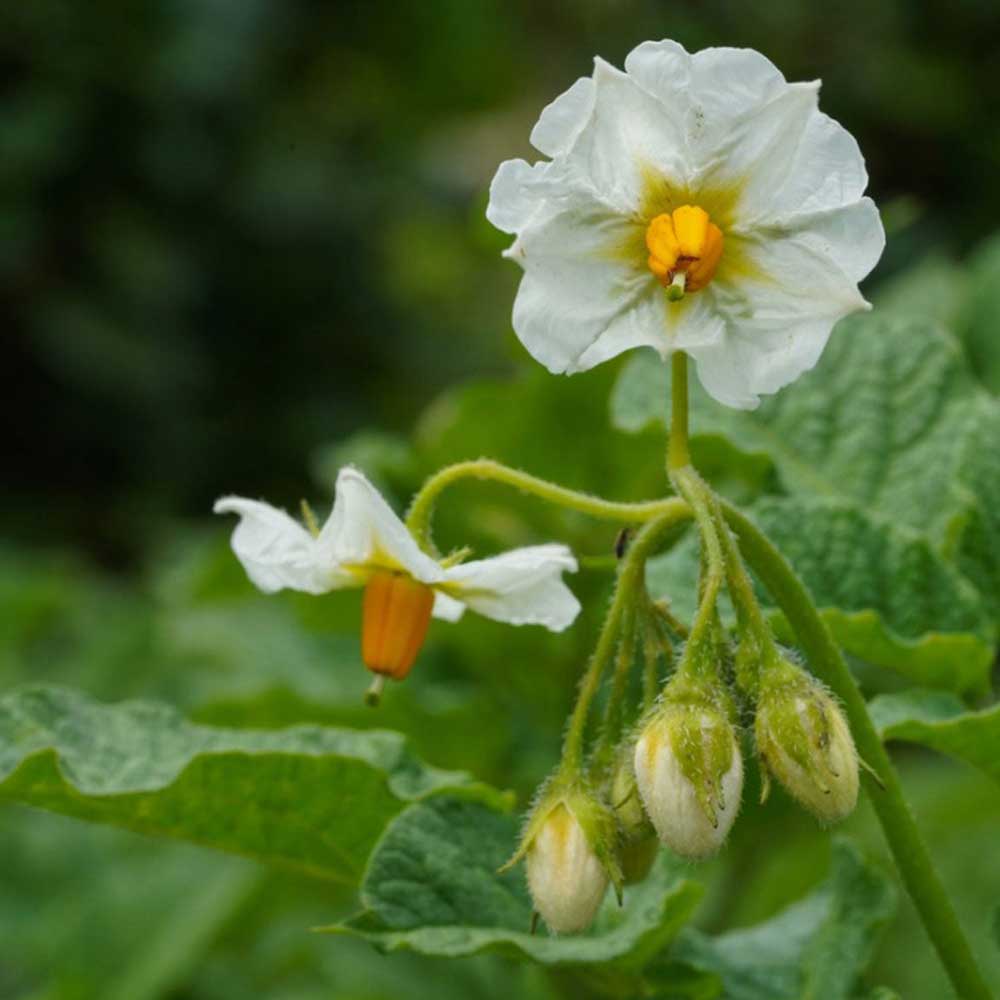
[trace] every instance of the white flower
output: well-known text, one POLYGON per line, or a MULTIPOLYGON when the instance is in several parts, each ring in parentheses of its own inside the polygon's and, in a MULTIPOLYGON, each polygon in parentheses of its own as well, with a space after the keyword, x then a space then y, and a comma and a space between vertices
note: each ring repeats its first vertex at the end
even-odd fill
POLYGON ((716 400, 739 409, 756 407, 761 393, 773 393, 816 364, 837 319, 868 306, 856 287, 880 258, 885 238, 875 204, 862 194, 868 181, 863 158, 852 135, 818 109, 818 83, 789 83, 765 57, 752 50, 712 48, 691 55, 673 41, 643 42, 627 56, 624 73, 597 58, 592 76, 581 79, 544 109, 530 140, 551 161, 502 163, 493 181, 487 216, 496 227, 517 237, 506 253, 525 269, 512 314, 515 331, 530 353, 554 372, 580 372, 633 347, 650 346, 665 358, 679 349, 694 357, 701 382, 716 400))
POLYGON ((528 882, 534 905, 552 931, 558 933, 572 933, 586 929, 592 921, 606 892, 609 881, 608 875, 589 842, 581 824, 565 804, 559 804, 548 814, 527 851, 526 864, 528 882))
POLYGON ((562 580, 562 572, 575 572, 578 563, 565 545, 551 544, 521 548, 490 558, 446 567, 420 549, 410 532, 368 480, 358 470, 348 467, 339 471, 332 513, 316 537, 284 512, 265 503, 239 497, 224 497, 215 503, 215 513, 236 513, 241 517, 232 537, 232 547, 253 583, 267 594, 288 588, 316 594, 352 587, 366 587, 363 634, 363 656, 370 669, 398 678, 406 675, 421 645, 431 615, 456 622, 467 606, 489 618, 513 624, 538 624, 560 632, 574 620, 581 606, 562 580))

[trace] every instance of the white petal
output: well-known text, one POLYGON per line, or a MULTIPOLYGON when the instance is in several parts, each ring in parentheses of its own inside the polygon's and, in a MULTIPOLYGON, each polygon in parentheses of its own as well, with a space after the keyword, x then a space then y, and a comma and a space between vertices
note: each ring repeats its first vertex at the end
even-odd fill
POLYGON ((870 198, 866 198, 835 209, 778 218, 768 225, 759 225, 748 230, 753 233, 765 244, 776 239, 787 241, 807 249, 813 255, 818 255, 833 262, 852 282, 860 282, 868 275, 880 258, 885 246, 885 234, 877 207, 870 198))
POLYGON ((317 594, 355 584, 354 578, 341 570, 333 559, 324 554, 317 540, 303 527, 286 513, 263 502, 233 496, 219 499, 213 507, 215 513, 235 513, 241 518, 232 535, 232 547, 252 582, 266 594, 286 588, 317 594))
POLYGON ((580 609, 579 602, 562 580, 562 572, 576 572, 577 563, 569 549, 562 545, 550 544, 513 550, 496 557, 463 564, 445 570, 448 593, 477 612, 492 619, 517 625, 528 624, 542 624, 552 631, 562 631, 575 619, 580 609))
POLYGON ((776 392, 816 364, 836 322, 829 317, 806 318, 795 324, 786 323, 775 329, 730 326, 716 345, 692 351, 699 379, 708 393, 719 402, 738 409, 754 409, 759 405, 761 393, 776 392))
POLYGON ((455 622, 461 619, 466 608, 465 604, 440 590, 436 590, 432 613, 434 617, 444 621, 455 622))
MULTIPOLYGON (((869 307, 858 291, 855 277, 844 272, 839 263, 840 250, 832 251, 820 230, 810 231, 808 227, 802 231, 755 233, 753 238, 742 240, 740 250, 755 266, 733 280, 714 282, 710 288, 717 310, 725 319, 725 334, 715 342, 690 348, 703 386, 719 402, 739 408, 755 408, 762 393, 774 393, 816 364, 836 322, 848 314, 869 307)), ((859 261, 862 266, 871 262, 875 245, 881 241, 881 227, 876 224, 877 235, 858 234, 859 261)), ((865 212, 848 216, 845 225, 870 227, 877 217, 865 212)))
POLYGON ((352 466, 341 469, 337 479, 334 509, 320 536, 319 543, 341 565, 369 570, 379 568, 403 570, 421 582, 432 584, 443 580, 443 571, 437 562, 421 550, 404 524, 364 475, 352 466))
POLYGON ((515 233, 525 227, 545 201, 545 190, 540 185, 550 167, 549 163, 543 161, 532 165, 521 159, 506 161, 500 165, 490 187, 489 202, 486 211, 487 218, 496 228, 508 233, 515 233))
POLYGON ((531 144, 543 154, 554 158, 568 151, 586 123, 593 109, 595 97, 593 80, 585 77, 579 79, 566 91, 544 108, 530 136, 531 144))
POLYGON ((665 359, 675 350, 687 350, 716 343, 723 334, 725 326, 723 318, 710 307, 714 300, 708 291, 688 296, 680 302, 670 303, 663 288, 656 282, 652 281, 645 292, 628 308, 616 317, 577 362, 572 371, 586 370, 629 349, 639 347, 652 347, 665 359))
POLYGON ((642 89, 631 77, 597 58, 594 71, 594 108, 585 126, 564 158, 567 167, 580 178, 585 178, 602 200, 623 214, 635 213, 641 207, 650 169, 682 186, 689 178, 683 121, 678 109, 665 104, 642 89))
POLYGON ((774 187, 769 209, 775 215, 824 211, 856 202, 861 198, 867 185, 868 177, 863 156, 855 139, 835 120, 817 110, 810 115, 793 155, 789 156, 783 184, 774 187))
POLYGON ((513 309, 513 327, 530 354, 553 372, 580 371, 579 359, 619 315, 624 312, 656 281, 648 271, 639 271, 621 250, 636 239, 636 223, 615 214, 584 193, 577 190, 569 208, 527 227, 508 253, 526 270, 513 309))

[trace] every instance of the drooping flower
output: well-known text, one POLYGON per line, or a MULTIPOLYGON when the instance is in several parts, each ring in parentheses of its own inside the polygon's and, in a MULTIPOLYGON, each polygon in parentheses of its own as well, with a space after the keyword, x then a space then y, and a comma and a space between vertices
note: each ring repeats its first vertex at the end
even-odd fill
POLYGON ((771 62, 753 50, 711 48, 691 55, 673 41, 642 43, 626 57, 624 73, 597 58, 592 76, 582 78, 543 110, 530 141, 549 161, 510 160, 501 165, 492 183, 487 216, 496 227, 517 237, 506 253, 525 270, 512 313, 514 329, 530 353, 555 373, 578 373, 633 347, 650 346, 664 357, 681 350, 694 358, 701 383, 717 401, 740 409, 756 407, 761 393, 773 393, 816 364, 837 319, 868 306, 856 287, 880 259, 885 237, 875 204, 863 194, 868 181, 863 158, 853 136, 818 109, 818 83, 788 83, 771 62))
POLYGON ((578 563, 565 545, 550 544, 519 548, 495 557, 453 565, 443 564, 422 550, 404 524, 370 482, 358 470, 346 466, 338 475, 332 512, 323 527, 314 535, 283 511, 261 502, 233 496, 215 502, 215 513, 236 513, 241 518, 232 536, 232 548, 254 584, 267 594, 288 588, 313 594, 364 586, 362 656, 366 666, 375 673, 402 680, 410 670, 422 644, 432 616, 456 622, 467 606, 488 618, 517 625, 538 624, 560 632, 574 620, 581 606, 561 578, 564 572, 575 572, 578 563))

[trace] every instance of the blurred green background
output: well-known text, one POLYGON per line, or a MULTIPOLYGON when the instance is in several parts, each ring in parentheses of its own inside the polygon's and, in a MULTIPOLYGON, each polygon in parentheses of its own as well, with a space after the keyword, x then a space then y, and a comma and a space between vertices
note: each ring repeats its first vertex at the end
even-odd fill
MULTIPOLYGON (((656 434, 625 437, 607 429, 606 402, 614 365, 568 382, 539 374, 509 329, 518 271, 498 257, 507 240, 483 219, 487 186, 501 159, 532 155, 526 138, 540 109, 602 56, 617 64, 644 38, 674 37, 692 50, 715 44, 757 47, 793 79, 823 78, 822 107, 858 136, 891 237, 868 292, 924 267, 936 298, 947 297, 977 248, 1000 224, 1000 13, 994 0, 736 4, 539 0, 299 3, 277 0, 9 1, 0 8, 0 192, 0 303, 4 332, 0 403, 6 435, 0 564, 0 685, 53 679, 105 698, 160 696, 207 721, 268 726, 306 720, 404 728, 431 763, 468 769, 525 797, 554 761, 562 719, 609 580, 586 570, 573 585, 589 605, 580 627, 560 638, 483 623, 436 631, 417 671, 374 721, 359 704, 355 597, 259 599, 227 551, 230 524, 207 515, 216 496, 233 491, 292 507, 306 494, 324 511, 338 464, 358 461, 399 504, 438 463, 485 453, 624 499, 662 492, 656 434)), ((487 959, 443 965, 305 933, 353 908, 350 896, 228 859, 8 807, 0 811, 0 997, 37 1000, 385 997, 545 995, 540 977, 487 959)), ((823 873, 829 846, 808 820, 780 803, 740 824, 731 858, 714 869, 719 895, 701 919, 715 930, 762 918, 800 894, 823 873), (755 840, 768 822, 788 833, 787 849, 755 860, 755 840)), ((971 908, 985 902, 970 859, 993 852, 1000 797, 984 778, 914 752, 906 779, 951 879, 971 908)), ((441 512, 442 539, 488 549, 539 538, 563 537, 584 553, 607 554, 613 532, 494 491, 463 486, 441 512)), ((901 984, 906 998, 945 996, 939 976, 907 908, 879 954, 875 977, 901 984)), ((850 827, 877 849, 871 819, 863 809, 850 827)))

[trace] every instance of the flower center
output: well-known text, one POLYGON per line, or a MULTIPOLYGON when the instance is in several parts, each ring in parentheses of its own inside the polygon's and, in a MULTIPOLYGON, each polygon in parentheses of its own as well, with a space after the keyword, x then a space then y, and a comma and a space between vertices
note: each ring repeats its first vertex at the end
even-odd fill
POLYGON ((366 585, 363 602, 362 657, 366 667, 373 672, 401 680, 408 674, 424 641, 429 624, 434 601, 434 593, 431 588, 407 575, 380 569, 373 574, 366 585))
POLYGON ((707 212, 699 206, 685 205, 654 217, 647 228, 645 240, 649 252, 648 267, 667 290, 668 297, 672 302, 683 298, 685 292, 694 292, 703 288, 712 280, 722 255, 724 239, 722 232, 711 220, 707 212))

